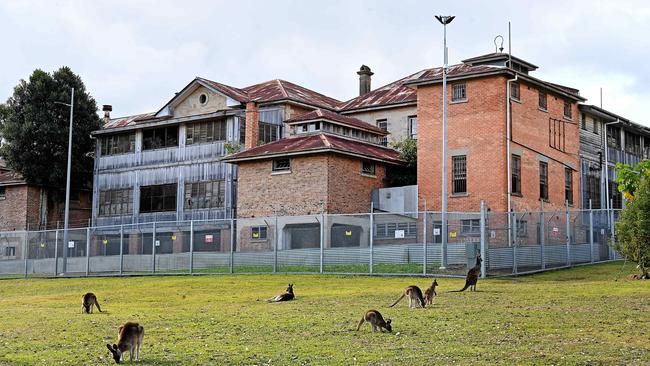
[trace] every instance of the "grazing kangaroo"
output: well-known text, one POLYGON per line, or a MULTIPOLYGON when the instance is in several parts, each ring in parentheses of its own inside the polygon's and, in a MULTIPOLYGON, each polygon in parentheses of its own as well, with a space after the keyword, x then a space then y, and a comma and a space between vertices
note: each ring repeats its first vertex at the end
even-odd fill
POLYGON ((91 314, 93 311, 93 305, 96 306, 100 313, 101 312, 102 312, 96 296, 94 293, 87 293, 83 295, 82 300, 82 313, 91 314))
POLYGON ((362 324, 366 321, 370 323, 373 331, 377 331, 379 329, 380 332, 384 332, 384 329, 389 332, 392 332, 391 319, 384 320, 381 314, 376 310, 368 310, 362 317, 358 324, 357 330, 358 332, 362 324))
POLYGON ((436 279, 434 279, 432 284, 431 287, 427 288, 425 291, 425 297, 424 295, 426 305, 432 305, 433 303, 433 296, 437 296, 435 289, 438 284, 436 279))
POLYGON ((293 284, 288 284, 288 289, 287 287, 286 292, 269 299, 267 299, 267 302, 277 302, 288 301, 293 300, 295 296, 293 290, 293 284))
POLYGON ((476 262, 475 266, 470 269, 467 274, 465 286, 461 290, 450 291, 453 292, 463 292, 469 287, 471 291, 476 291, 476 286, 481 270, 481 264, 482 260, 480 252, 476 255, 476 262))
POLYGON ((408 296, 409 302, 409 308, 415 307, 419 304, 420 307, 424 308, 425 304, 421 289, 417 286, 408 286, 404 291, 404 293, 392 304, 388 307, 393 307, 398 303, 406 296, 408 296))
POLYGON ((109 345, 111 344, 105 344, 111 353, 116 363, 123 361, 123 354, 128 350, 130 354, 130 361, 133 362, 135 352, 135 360, 139 362, 139 353, 144 335, 144 328, 137 323, 127 322, 118 328, 118 339, 117 344, 109 345))

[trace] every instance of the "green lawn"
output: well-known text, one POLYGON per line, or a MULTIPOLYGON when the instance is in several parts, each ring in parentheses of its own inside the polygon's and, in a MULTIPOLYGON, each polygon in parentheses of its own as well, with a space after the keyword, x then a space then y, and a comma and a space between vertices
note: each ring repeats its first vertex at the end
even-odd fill
POLYGON ((406 285, 416 284, 424 289, 431 281, 423 278, 316 275, 242 275, 8 280, 0 282, 0 364, 17 365, 92 365, 113 363, 104 344, 115 342, 117 326, 128 320, 140 322, 146 328, 140 365, 265 365, 355 365, 546 364, 594 365, 605 364, 650 364, 650 281, 632 281, 625 278, 635 269, 628 263, 622 272, 620 262, 515 278, 479 280, 479 292, 447 293, 462 286, 464 280, 441 278, 434 307, 425 309, 408 309, 405 299, 393 309, 387 307, 406 285), (393 334, 371 332, 367 323, 358 333, 354 329, 363 312, 372 308, 393 319, 393 334), (80 315, 80 296, 87 291, 96 292, 105 314, 80 315), (295 283, 296 301, 271 305, 261 301, 284 290, 287 282, 295 283))

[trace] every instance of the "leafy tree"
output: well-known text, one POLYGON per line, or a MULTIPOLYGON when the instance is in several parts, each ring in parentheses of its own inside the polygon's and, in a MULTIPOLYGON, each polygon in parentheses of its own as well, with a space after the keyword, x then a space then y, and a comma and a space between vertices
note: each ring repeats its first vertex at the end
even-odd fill
POLYGON ((65 188, 66 178, 69 123, 70 107, 55 102, 70 103, 70 89, 75 88, 71 186, 75 188, 88 187, 92 181, 93 159, 92 155, 94 143, 90 136, 91 131, 100 129, 101 121, 97 114, 97 106, 95 101, 88 93, 80 77, 72 72, 69 67, 63 67, 51 74, 38 69, 31 74, 28 81, 22 80, 14 89, 13 95, 0 108, 0 133, 5 141, 4 145, 0 148, 0 153, 10 168, 20 173, 28 183, 44 187, 48 192, 57 194, 65 188))
POLYGON ((403 140, 391 143, 391 147, 400 152, 400 157, 406 162, 406 166, 394 167, 390 167, 387 171, 387 178, 391 186, 400 186, 417 184, 417 140, 407 138, 403 140))
POLYGON ((629 202, 624 208, 616 225, 616 229, 618 241, 614 243, 615 249, 630 260, 636 262, 641 273, 641 278, 649 278, 650 264, 650 168, 649 160, 634 167, 626 166, 620 166, 617 180, 620 190, 630 197, 629 202))

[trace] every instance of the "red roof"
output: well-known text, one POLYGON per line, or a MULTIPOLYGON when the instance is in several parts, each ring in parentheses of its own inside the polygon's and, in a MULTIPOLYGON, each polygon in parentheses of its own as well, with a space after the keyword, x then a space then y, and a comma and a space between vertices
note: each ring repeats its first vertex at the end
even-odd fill
POLYGON ((21 185, 26 184, 25 180, 20 174, 13 171, 7 168, 0 168, 0 186, 17 185, 21 185))
POLYGON ((277 79, 246 87, 241 89, 248 94, 249 101, 260 102, 258 103, 285 100, 289 100, 329 109, 335 109, 341 102, 337 100, 290 82, 277 79))
POLYGON ((249 98, 246 92, 238 88, 233 87, 220 83, 210 80, 203 78, 197 77, 197 79, 207 84, 211 87, 239 102, 243 103, 247 102, 249 98))
POLYGON ((116 118, 111 119, 106 123, 104 124, 103 129, 107 129, 123 127, 134 125, 137 121, 149 119, 155 117, 155 112, 151 112, 149 113, 139 114, 135 115, 116 118))
POLYGON ((316 120, 324 120, 339 123, 348 126, 371 131, 378 134, 385 135, 389 134, 385 130, 366 122, 356 118, 342 115, 328 110, 318 109, 300 115, 284 122, 291 124, 291 123, 295 123, 316 120))
POLYGON ((227 162, 236 163, 243 161, 252 160, 270 159, 278 156, 297 155, 332 152, 350 155, 359 155, 368 159, 381 161, 393 164, 402 164, 403 162, 398 151, 385 147, 357 140, 353 140, 325 133, 319 133, 305 136, 283 139, 270 143, 252 148, 226 157, 223 161, 227 162))

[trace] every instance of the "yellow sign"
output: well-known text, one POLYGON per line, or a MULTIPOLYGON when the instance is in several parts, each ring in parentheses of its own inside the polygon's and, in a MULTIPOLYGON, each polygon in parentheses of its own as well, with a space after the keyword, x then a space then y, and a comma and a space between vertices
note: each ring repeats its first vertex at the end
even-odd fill
POLYGON ((450 237, 453 238, 455 238, 457 236, 457 232, 453 231, 450 232, 450 237))
POLYGON ((103 239, 102 242, 105 246, 106 245, 108 244, 108 240, 107 239, 103 239))
POLYGON ((252 235, 253 238, 259 238, 259 233, 253 232, 252 235))
POLYGON ((352 236, 352 230, 346 230, 345 232, 345 236, 352 236))
POLYGON ((172 235, 171 238, 172 241, 175 241, 177 239, 176 235, 172 235))
POLYGON ((46 246, 46 244, 44 243, 40 243, 40 247, 43 248, 47 247, 46 246))

